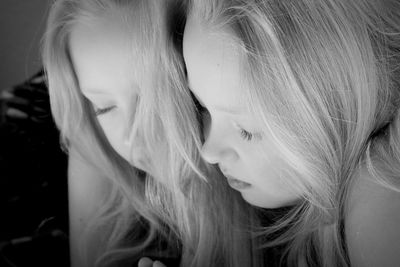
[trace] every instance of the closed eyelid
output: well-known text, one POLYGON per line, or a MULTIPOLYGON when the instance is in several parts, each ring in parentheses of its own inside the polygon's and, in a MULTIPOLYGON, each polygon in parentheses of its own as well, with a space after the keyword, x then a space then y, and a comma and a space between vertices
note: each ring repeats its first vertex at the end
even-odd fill
POLYGON ((116 106, 114 105, 112 106, 111 106, 101 109, 95 109, 95 115, 98 116, 105 114, 116 108, 116 106))
POLYGON ((116 105, 110 105, 103 108, 99 108, 91 99, 84 94, 84 97, 88 103, 92 108, 94 112, 94 115, 97 116, 104 114, 110 111, 116 107, 116 105))
POLYGON ((235 128, 237 128, 243 136, 243 133, 242 131, 248 132, 246 133, 251 134, 252 138, 256 139, 257 140, 261 140, 263 136, 262 132, 253 130, 247 130, 246 127, 244 127, 237 123, 234 123, 235 128))

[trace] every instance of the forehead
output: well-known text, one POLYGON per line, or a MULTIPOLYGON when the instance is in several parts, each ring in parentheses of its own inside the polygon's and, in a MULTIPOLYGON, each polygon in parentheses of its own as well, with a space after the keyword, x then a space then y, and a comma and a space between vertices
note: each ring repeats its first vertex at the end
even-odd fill
POLYGON ((69 41, 69 48, 73 65, 78 77, 79 83, 81 88, 97 89, 121 87, 127 85, 133 75, 134 66, 130 46, 130 42, 126 31, 120 22, 115 19, 101 19, 94 22, 86 23, 77 23, 72 29, 69 41))
POLYGON ((199 20, 191 16, 188 20, 185 28, 183 46, 184 57, 188 73, 188 80, 192 90, 208 106, 227 106, 244 107, 243 98, 243 84, 241 83, 240 60, 241 53, 233 41, 232 34, 228 28, 212 29, 202 24, 199 20))

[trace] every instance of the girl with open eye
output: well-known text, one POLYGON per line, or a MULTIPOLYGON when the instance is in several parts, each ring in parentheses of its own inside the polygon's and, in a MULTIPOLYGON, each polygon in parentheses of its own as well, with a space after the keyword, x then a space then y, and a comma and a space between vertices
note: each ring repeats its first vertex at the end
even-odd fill
POLYGON ((223 179, 207 179, 218 177, 220 172, 205 163, 200 156, 201 136, 197 113, 190 92, 187 88, 182 53, 180 47, 184 23, 183 8, 181 1, 163 0, 58 0, 53 5, 49 15, 43 50, 44 64, 47 76, 53 117, 60 130, 63 144, 69 155, 69 197, 71 266, 147 266, 157 260, 168 266, 247 266, 256 264, 250 232, 242 229, 256 219, 253 209, 242 200, 239 194, 231 190, 223 179))
POLYGON ((256 233, 260 238, 256 240, 260 247, 280 247, 279 260, 268 265, 289 266, 396 266, 400 261, 400 67, 400 2, 389 0, 378 1, 370 0, 351 1, 331 0, 310 1, 296 0, 247 0, 191 0, 183 40, 183 54, 187 70, 188 84, 203 115, 203 142, 201 153, 204 160, 219 167, 231 187, 240 193, 245 201, 264 210, 265 214, 279 208, 286 208, 287 212, 256 233))

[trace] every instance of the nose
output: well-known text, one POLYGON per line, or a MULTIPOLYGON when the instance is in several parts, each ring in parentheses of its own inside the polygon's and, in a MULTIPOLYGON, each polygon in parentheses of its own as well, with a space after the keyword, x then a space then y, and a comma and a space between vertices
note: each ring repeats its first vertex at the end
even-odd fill
POLYGON ((122 136, 123 140, 126 145, 132 145, 133 142, 136 134, 139 122, 137 120, 135 124, 135 117, 136 105, 131 105, 133 104, 129 102, 124 105, 121 104, 122 113, 123 119, 122 121, 123 125, 121 126, 123 131, 122 136))
POLYGON ((131 146, 135 137, 133 136, 135 131, 134 129, 134 125, 132 124, 127 124, 130 123, 126 120, 123 121, 124 124, 126 124, 122 126, 122 137, 124 144, 124 145, 131 146))
POLYGON ((121 121, 119 122, 123 125, 119 125, 121 131, 120 136, 122 142, 124 146, 127 153, 127 157, 129 162, 136 167, 143 170, 143 171, 148 172, 148 167, 146 163, 146 158, 144 153, 143 144, 144 142, 141 136, 140 132, 141 124, 142 124, 141 119, 136 116, 136 102, 129 99, 131 98, 125 98, 125 100, 121 100, 120 103, 121 121))
MULTIPOLYGON (((127 144, 126 145, 129 154, 128 156, 130 164, 139 169, 147 173, 153 174, 151 158, 147 149, 146 150, 145 142, 143 138, 143 135, 140 130, 134 130, 136 129, 128 131, 130 132, 129 138, 126 139, 127 144)), ((130 126, 133 128, 137 126, 130 126)))
POLYGON ((225 165, 232 164, 238 158, 238 154, 234 149, 228 142, 226 137, 217 132, 218 130, 213 131, 213 129, 208 129, 208 133, 204 136, 205 140, 201 150, 201 155, 205 161, 211 164, 223 163, 225 165))
POLYGON ((149 160, 148 159, 144 150, 140 147, 133 147, 131 152, 132 154, 131 156, 132 162, 131 164, 147 173, 153 174, 152 173, 152 172, 149 160))

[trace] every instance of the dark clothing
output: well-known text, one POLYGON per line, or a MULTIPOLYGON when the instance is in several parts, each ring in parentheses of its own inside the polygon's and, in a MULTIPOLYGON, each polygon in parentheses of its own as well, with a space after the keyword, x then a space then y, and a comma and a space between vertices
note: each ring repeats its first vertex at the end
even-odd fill
POLYGON ((50 110, 49 99, 43 71, 41 71, 27 81, 10 89, 3 91, 0 101, 0 207, 1 214, 0 227, 0 266, 69 266, 68 243, 67 235, 68 231, 67 164, 67 155, 60 150, 59 133, 52 119, 50 110), (9 114, 9 110, 20 111, 21 116, 9 114))

